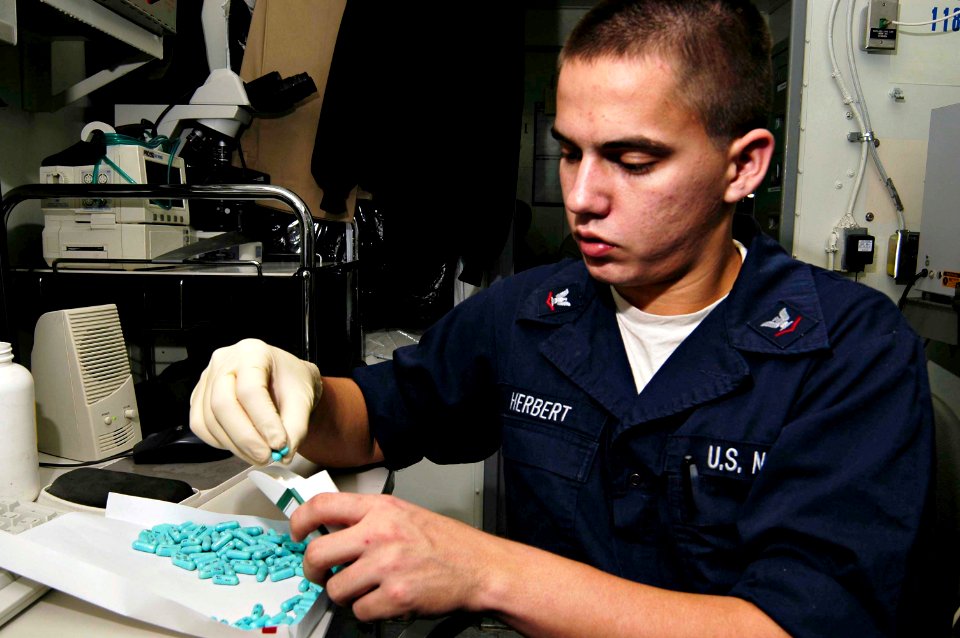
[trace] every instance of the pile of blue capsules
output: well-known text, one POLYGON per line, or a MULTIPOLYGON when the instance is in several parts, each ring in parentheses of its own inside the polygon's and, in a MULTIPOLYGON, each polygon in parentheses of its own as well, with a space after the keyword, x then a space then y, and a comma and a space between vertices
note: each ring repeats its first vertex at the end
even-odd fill
POLYGON ((276 582, 295 577, 302 579, 298 586, 299 594, 283 602, 280 611, 272 615, 265 613, 262 604, 256 604, 250 614, 232 623, 223 619, 214 619, 244 629, 254 629, 297 623, 309 610, 322 591, 322 587, 303 578, 302 559, 307 544, 293 541, 289 535, 255 526, 243 527, 236 521, 227 521, 211 526, 189 522, 178 524, 158 524, 148 530, 142 530, 132 546, 135 550, 170 558, 173 565, 188 571, 197 571, 200 579, 210 579, 215 585, 239 585, 239 575, 253 576, 257 582, 276 582))

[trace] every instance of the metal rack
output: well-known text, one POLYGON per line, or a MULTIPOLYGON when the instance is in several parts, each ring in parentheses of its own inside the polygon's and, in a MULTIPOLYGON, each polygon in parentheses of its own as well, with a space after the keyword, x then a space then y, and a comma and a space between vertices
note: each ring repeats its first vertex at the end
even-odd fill
MULTIPOLYGON (((12 210, 23 201, 52 198, 164 199, 237 200, 275 200, 285 203, 297 217, 301 229, 302 244, 299 266, 293 276, 299 280, 300 303, 303 314, 303 331, 301 336, 302 356, 315 362, 317 353, 314 314, 314 303, 316 263, 314 223, 311 213, 301 198, 287 189, 278 186, 241 184, 208 185, 37 185, 14 187, 0 199, 0 212, 4 218, 0 229, 0 299, 3 303, 0 319, 0 340, 12 342, 16 353, 18 349, 16 323, 10 305, 12 296, 11 267, 7 234, 7 221, 12 210)), ((185 261, 182 266, 188 268, 196 266, 185 261)), ((262 276, 262 270, 258 267, 258 276, 262 276)), ((170 266, 169 262, 157 265, 170 266)))

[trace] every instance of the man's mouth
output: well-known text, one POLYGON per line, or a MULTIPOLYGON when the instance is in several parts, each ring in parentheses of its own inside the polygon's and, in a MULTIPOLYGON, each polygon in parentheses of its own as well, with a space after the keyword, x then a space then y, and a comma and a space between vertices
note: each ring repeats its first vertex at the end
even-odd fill
POLYGON ((582 253, 585 257, 595 259, 607 256, 615 247, 614 245, 597 236, 586 234, 577 234, 576 239, 582 253))

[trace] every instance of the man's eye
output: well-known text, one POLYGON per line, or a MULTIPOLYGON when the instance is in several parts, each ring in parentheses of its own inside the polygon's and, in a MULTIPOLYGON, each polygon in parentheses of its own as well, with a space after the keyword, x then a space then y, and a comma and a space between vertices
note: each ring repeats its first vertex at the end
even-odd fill
POLYGON ((571 150, 563 149, 560 155, 562 161, 570 162, 571 161, 578 161, 580 158, 580 153, 576 151, 571 150))
POLYGON ((607 154, 607 160, 612 163, 631 174, 642 174, 650 171, 656 163, 656 159, 646 154, 634 152, 621 152, 607 154))
POLYGON ((643 174, 648 172, 653 169, 654 163, 652 162, 633 162, 620 159, 617 162, 622 168, 631 173, 636 174, 643 174))

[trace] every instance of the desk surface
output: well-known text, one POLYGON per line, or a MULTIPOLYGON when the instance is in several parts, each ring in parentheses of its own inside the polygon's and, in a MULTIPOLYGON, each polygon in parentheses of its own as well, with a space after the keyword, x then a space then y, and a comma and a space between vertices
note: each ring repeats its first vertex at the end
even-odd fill
MULTIPOLYGON (((52 590, 0 628, 0 636, 7 638, 46 636, 94 637, 161 636, 182 636, 186 635, 117 614, 58 591, 52 590)), ((276 519, 280 518, 276 508, 246 477, 251 467, 242 463, 242 469, 233 472, 230 477, 213 487, 201 491, 189 504, 200 509, 228 514, 246 514, 276 519)), ((379 468, 358 474, 338 476, 337 483, 342 491, 383 492, 390 474, 385 469, 379 468)), ((317 467, 298 456, 291 465, 291 469, 306 476, 315 471, 317 467)), ((42 479, 48 483, 57 475, 67 472, 68 468, 42 468, 42 479)), ((327 615, 314 632, 312 636, 324 636, 332 615, 327 615)), ((121 469, 111 464, 109 469, 121 469)))

